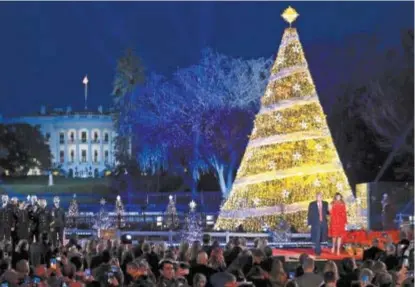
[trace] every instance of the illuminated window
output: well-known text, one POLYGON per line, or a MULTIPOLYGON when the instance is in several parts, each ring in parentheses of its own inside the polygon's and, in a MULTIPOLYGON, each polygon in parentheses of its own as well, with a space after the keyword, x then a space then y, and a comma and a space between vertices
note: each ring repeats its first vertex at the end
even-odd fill
POLYGON ((81 139, 84 144, 87 140, 87 133, 86 132, 82 132, 81 135, 81 139))
POLYGON ((97 163, 98 161, 98 152, 96 149, 94 152, 94 163, 97 163))
POLYGON ((87 155, 86 157, 87 153, 86 150, 82 150, 81 153, 81 162, 85 163, 86 161, 87 163, 87 155))

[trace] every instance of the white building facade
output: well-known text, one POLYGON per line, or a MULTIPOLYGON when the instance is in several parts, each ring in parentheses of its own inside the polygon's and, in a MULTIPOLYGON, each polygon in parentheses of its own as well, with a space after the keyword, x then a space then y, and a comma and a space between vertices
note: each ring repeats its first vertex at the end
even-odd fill
POLYGON ((104 113, 101 106, 97 112, 86 111, 82 112, 73 112, 69 106, 64 112, 62 109, 55 109, 51 112, 47 112, 43 106, 39 115, 13 118, 4 120, 4 123, 26 123, 34 126, 38 126, 49 144, 52 156, 52 166, 56 169, 60 170, 70 177, 97 177, 102 175, 105 171, 113 169, 116 163, 115 154, 115 141, 116 133, 114 130, 112 114, 109 112, 104 113))

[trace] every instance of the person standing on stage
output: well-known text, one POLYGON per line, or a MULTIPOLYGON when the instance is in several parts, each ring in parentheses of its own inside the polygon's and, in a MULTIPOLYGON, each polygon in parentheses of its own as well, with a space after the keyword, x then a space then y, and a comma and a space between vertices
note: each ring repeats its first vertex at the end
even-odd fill
POLYGON ((10 201, 11 201, 13 220, 13 225, 11 229, 11 234, 12 244, 13 246, 17 245, 18 242, 17 237, 17 229, 16 231, 17 225, 16 214, 18 210, 19 206, 19 202, 17 197, 12 197, 10 201))
POLYGON ((51 228, 51 233, 52 231, 51 237, 53 245, 56 247, 58 242, 62 245, 63 245, 63 240, 65 224, 66 223, 65 212, 61 206, 60 208, 60 200, 58 196, 54 197, 54 207, 52 208, 51 217, 52 221, 51 228))
POLYGON ((345 235, 347 223, 347 217, 346 206, 340 193, 336 193, 333 202, 331 203, 330 216, 331 220, 330 221, 329 234, 332 238, 333 244, 331 252, 334 253, 337 249, 337 255, 340 255, 340 249, 342 241, 342 237, 345 235))
POLYGON ((8 195, 3 195, 2 198, 2 204, 0 208, 0 241, 4 239, 8 241, 12 240, 11 239, 11 232, 13 231, 14 225, 13 207, 11 203, 10 204, 8 195))
POLYGON ((29 240, 30 230, 30 226, 28 210, 24 207, 26 207, 26 203, 24 201, 20 201, 22 202, 19 202, 19 207, 15 214, 16 222, 16 227, 17 243, 21 240, 29 240))
POLYGON ((51 223, 51 217, 49 212, 46 208, 48 202, 44 199, 40 199, 42 200, 39 200, 39 210, 37 215, 38 217, 38 236, 36 239, 37 243, 39 240, 39 235, 41 235, 45 233, 49 234, 50 233, 51 223))
POLYGON ((36 195, 30 197, 30 203, 27 207, 27 209, 29 217, 30 222, 29 223, 30 235, 29 242, 32 243, 34 238, 39 238, 38 221, 39 203, 36 195))
POLYGON ((316 201, 309 203, 307 220, 309 228, 311 228, 311 237, 312 241, 315 245, 315 254, 320 257, 321 254, 321 242, 327 241, 328 226, 327 223, 327 216, 329 213, 328 207, 328 203, 322 200, 322 193, 318 192, 316 197, 316 201))

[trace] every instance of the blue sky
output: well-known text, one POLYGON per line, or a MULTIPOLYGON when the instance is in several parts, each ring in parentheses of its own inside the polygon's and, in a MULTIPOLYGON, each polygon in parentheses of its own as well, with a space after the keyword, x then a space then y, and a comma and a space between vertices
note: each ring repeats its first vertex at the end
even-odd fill
POLYGON ((376 34, 381 42, 388 46, 399 46, 401 29, 414 27, 414 2, 388 2, 104 2, 0 2, 0 34, 2 38, 0 48, 1 75, 0 80, 0 112, 4 115, 19 115, 36 112, 43 103, 52 107, 72 106, 76 109, 83 109, 83 90, 82 79, 86 73, 90 79, 89 106, 94 109, 99 105, 109 106, 111 102, 110 94, 117 59, 127 47, 134 47, 148 70, 169 76, 175 69, 197 63, 201 49, 208 46, 227 55, 246 58, 268 57, 276 53, 283 31, 286 26, 279 14, 290 4, 301 14, 295 24, 299 31, 302 43, 306 50, 316 45, 323 46, 341 45, 345 38, 361 33, 376 34))

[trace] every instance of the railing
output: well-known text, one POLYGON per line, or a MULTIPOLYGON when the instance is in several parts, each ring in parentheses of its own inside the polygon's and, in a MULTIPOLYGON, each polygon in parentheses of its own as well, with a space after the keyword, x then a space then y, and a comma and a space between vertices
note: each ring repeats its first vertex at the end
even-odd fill
MULTIPOLYGON (((186 215, 180 213, 176 215, 169 215, 158 212, 151 213, 149 212, 140 213, 134 212, 126 213, 121 217, 116 214, 111 212, 104 215, 105 217, 105 226, 110 226, 114 228, 118 228, 128 230, 160 231, 173 229, 174 230, 180 230, 185 225, 186 215)), ((93 229, 93 227, 99 220, 97 213, 82 213, 76 217, 71 217, 67 214, 67 228, 75 228, 83 230, 93 229)), ((210 213, 208 214, 201 213, 197 215, 201 228, 208 230, 213 230, 213 226, 217 216, 210 213)))
MULTIPOLYGON (((229 242, 233 238, 245 238, 247 241, 247 245, 250 246, 254 244, 254 239, 259 238, 263 238, 268 239, 270 246, 278 248, 291 247, 312 247, 311 236, 307 233, 290 234, 290 237, 288 241, 280 242, 273 240, 272 235, 268 233, 248 233, 224 231, 225 232, 208 232, 204 231, 203 234, 208 234, 211 236, 211 240, 217 240, 222 246, 229 242)), ((129 231, 117 230, 117 237, 121 237, 123 235, 130 235, 132 238, 134 243, 136 243, 143 239, 156 243, 163 242, 167 242, 172 245, 179 245, 182 240, 183 232, 179 231, 129 231)), ((65 232, 67 237, 77 233, 79 238, 87 238, 93 236, 98 236, 98 230, 93 229, 87 230, 66 229, 65 232)), ((323 242, 322 245, 327 245, 327 242, 323 242)))

